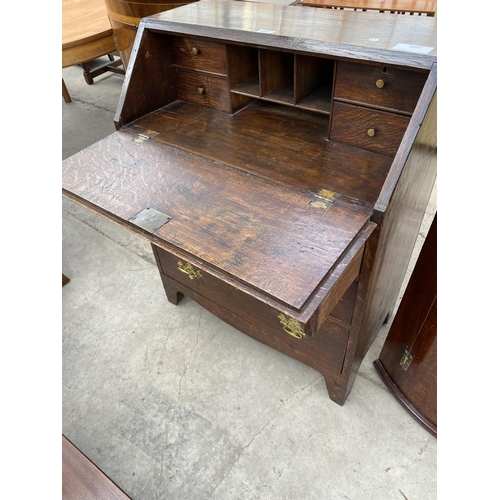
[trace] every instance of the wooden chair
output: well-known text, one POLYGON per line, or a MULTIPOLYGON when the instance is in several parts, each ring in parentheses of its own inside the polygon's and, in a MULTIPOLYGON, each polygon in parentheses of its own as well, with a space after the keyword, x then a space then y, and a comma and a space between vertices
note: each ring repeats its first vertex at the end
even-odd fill
POLYGON ((436 0, 343 0, 300 0, 297 5, 313 7, 331 8, 340 10, 369 11, 383 13, 424 16, 434 17, 437 9, 436 0))

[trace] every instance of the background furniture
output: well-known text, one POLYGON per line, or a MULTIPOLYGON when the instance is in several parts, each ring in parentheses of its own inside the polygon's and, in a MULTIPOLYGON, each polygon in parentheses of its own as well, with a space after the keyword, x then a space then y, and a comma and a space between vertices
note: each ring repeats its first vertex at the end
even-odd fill
POLYGON ((425 428, 433 435, 437 437, 437 215, 436 213, 399 307, 379 357, 374 364, 383 381, 400 404, 425 428))
POLYGON ((167 298, 175 305, 185 294, 248 335, 318 370, 324 376, 330 399, 343 405, 352 387, 357 369, 379 330, 392 314, 436 177, 436 20, 425 17, 386 16, 255 3, 201 1, 142 20, 137 53, 133 52, 115 120, 118 131, 63 162, 63 194, 151 241, 167 298), (393 49, 398 42, 432 47, 428 55, 393 49), (377 33, 377 46, 369 46, 371 33, 377 33))
POLYGON ((125 68, 127 68, 138 27, 142 18, 182 6, 197 0, 174 0, 168 1, 156 0, 104 0, 111 25, 113 29, 117 44, 125 68))
POLYGON ((62 436, 62 500, 130 500, 130 498, 64 436, 62 436))
POLYGON ((374 11, 384 13, 392 13, 423 16, 434 16, 436 12, 436 0, 300 0, 297 5, 338 9, 340 10, 347 9, 352 9, 356 11, 374 11))
MULTIPOLYGON (((104 0, 62 0, 62 68, 74 65, 82 65, 84 78, 88 84, 93 84, 93 78, 105 72, 110 71, 115 73, 124 74, 120 58, 115 59, 112 54, 116 53, 117 48, 113 33, 107 14, 104 0), (88 62, 107 55, 110 61, 92 68, 88 62)), ((63 80, 62 85, 64 102, 71 102, 70 95, 63 80)))

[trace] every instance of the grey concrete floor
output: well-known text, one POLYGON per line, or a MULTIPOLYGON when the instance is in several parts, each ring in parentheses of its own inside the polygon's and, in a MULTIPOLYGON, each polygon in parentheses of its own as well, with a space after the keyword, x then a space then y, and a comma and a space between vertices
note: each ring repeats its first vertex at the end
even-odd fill
MULTIPOLYGON (((62 433, 135 500, 216 500, 300 500, 431 500, 437 497, 437 440, 419 425, 392 397, 374 370, 373 362, 378 356, 391 323, 382 330, 363 362, 346 405, 342 407, 329 400, 322 376, 314 370, 250 338, 219 320, 186 296, 177 307, 167 302, 149 243, 64 198, 62 202, 62 270, 72 280, 62 290, 62 433)), ((80 67, 69 67, 62 72, 73 102, 62 104, 62 155, 64 159, 115 131, 113 119, 124 77, 110 73, 96 78, 94 85, 86 85, 80 67)), ((415 252, 415 258, 437 205, 434 191, 415 252)))

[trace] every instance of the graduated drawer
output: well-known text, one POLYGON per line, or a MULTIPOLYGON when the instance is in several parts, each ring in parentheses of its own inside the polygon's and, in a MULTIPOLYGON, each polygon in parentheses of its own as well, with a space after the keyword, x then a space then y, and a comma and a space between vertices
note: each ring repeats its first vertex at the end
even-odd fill
POLYGON ((178 97, 180 100, 213 108, 228 112, 231 112, 230 99, 227 78, 215 76, 195 71, 177 69, 177 85, 178 97))
POLYGON ((400 144, 409 122, 408 117, 339 102, 334 102, 330 138, 333 140, 366 150, 391 156, 395 155, 400 144))
POLYGON ((364 242, 350 258, 343 273, 345 277, 333 295, 324 301, 328 311, 310 315, 302 322, 294 317, 286 308, 280 308, 274 298, 262 296, 258 298, 245 290, 245 285, 225 280, 201 264, 197 265, 184 258, 179 257, 161 248, 153 246, 161 274, 174 281, 203 296, 227 310, 236 314, 243 320, 263 330, 268 334, 286 338, 290 336, 299 339, 312 336, 317 331, 327 318, 329 312, 359 274, 364 246, 364 242))
POLYGON ((345 62, 339 62, 338 64, 334 94, 335 98, 344 99, 404 112, 409 113, 413 112, 427 78, 427 74, 417 72, 395 69, 387 67, 345 62))
POLYGON ((226 75, 227 71, 226 49, 224 44, 220 43, 205 41, 193 38, 178 37, 174 37, 173 42, 173 61, 175 65, 181 66, 187 68, 206 71, 226 75))

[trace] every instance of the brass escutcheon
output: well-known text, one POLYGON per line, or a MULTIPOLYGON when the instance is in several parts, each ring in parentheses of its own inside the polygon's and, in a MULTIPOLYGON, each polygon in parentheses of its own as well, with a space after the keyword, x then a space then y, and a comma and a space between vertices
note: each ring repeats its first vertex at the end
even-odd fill
POLYGON ((192 53, 193 55, 197 55, 199 52, 199 50, 195 47, 192 48, 192 53))
POLYGON ((381 79, 378 79, 376 82, 376 87, 379 88, 383 88, 385 84, 385 81, 381 79))
POLYGON ((367 131, 367 135, 371 137, 375 136, 376 132, 376 130, 372 128, 371 128, 367 131))
POLYGON ((302 339, 305 335, 301 325, 296 319, 287 317, 282 313, 277 316, 283 326, 284 331, 290 335, 298 339, 302 339))
POLYGON ((183 263, 180 259, 177 264, 178 269, 182 272, 188 275, 191 280, 197 279, 202 277, 201 273, 199 270, 195 270, 189 263, 183 263))
POLYGON ((205 93, 205 89, 202 87, 198 87, 197 91, 199 92, 197 93, 201 95, 205 93))

